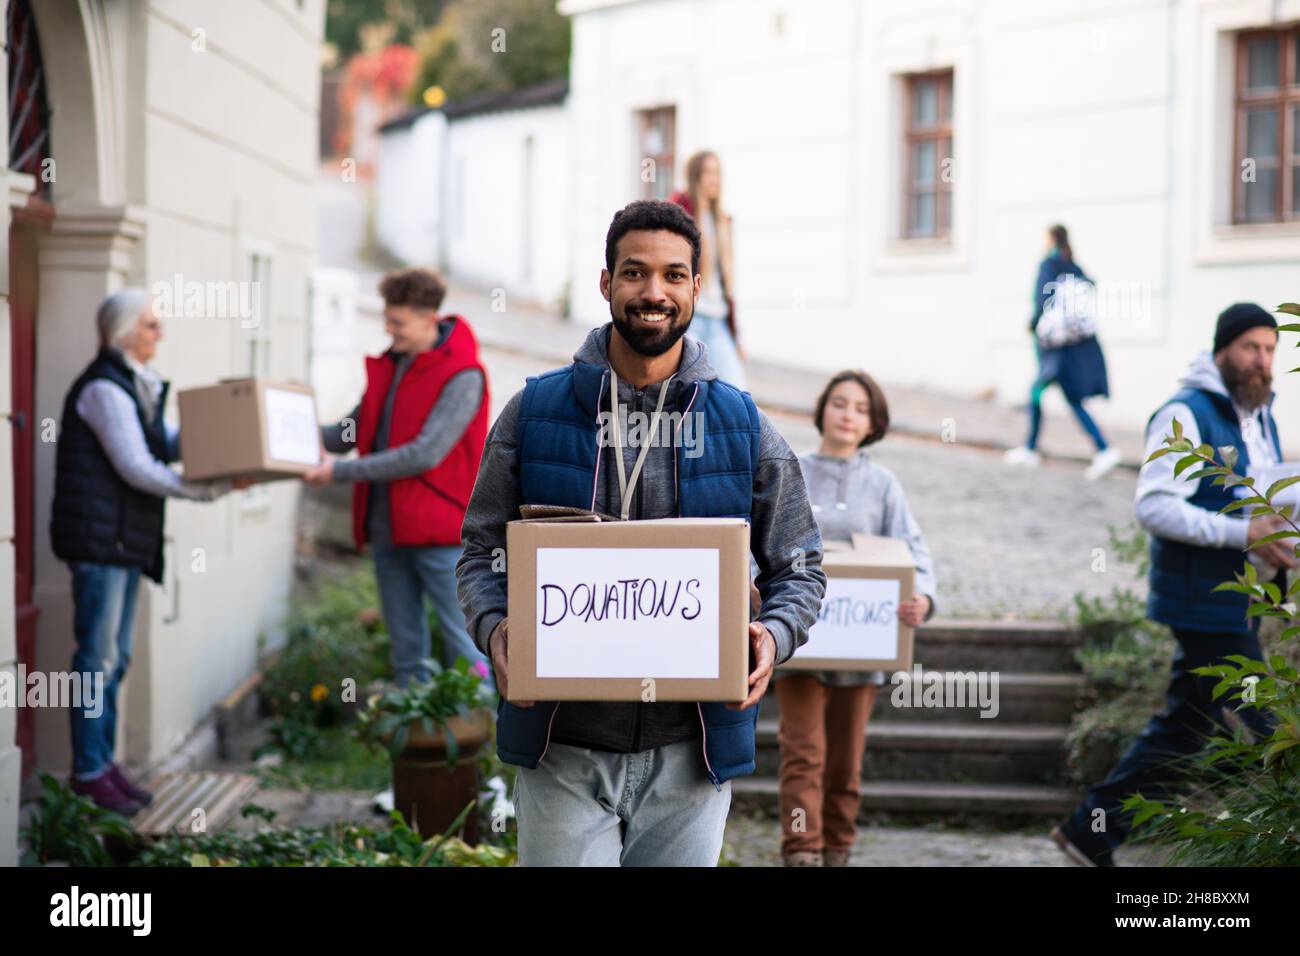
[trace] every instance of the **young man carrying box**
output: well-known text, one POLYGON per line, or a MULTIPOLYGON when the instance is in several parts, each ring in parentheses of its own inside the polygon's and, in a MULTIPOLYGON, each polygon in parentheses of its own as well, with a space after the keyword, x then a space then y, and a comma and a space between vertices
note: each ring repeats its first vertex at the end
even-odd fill
POLYGON ((699 229, 685 212, 669 202, 638 201, 616 214, 606 237, 606 265, 600 283, 613 322, 591 331, 571 365, 532 379, 510 400, 491 430, 463 528, 464 554, 457 566, 460 599, 477 646, 490 653, 503 696, 507 691, 507 574, 501 571, 507 524, 524 504, 569 506, 632 520, 668 517, 744 517, 749 519, 762 609, 749 627, 753 664, 748 698, 737 704, 678 702, 511 702, 503 698, 498 715, 498 752, 504 761, 520 766, 516 797, 522 865, 717 865, 730 800, 730 779, 754 770, 754 734, 758 705, 776 664, 790 658, 818 614, 826 580, 821 568, 821 540, 794 452, 745 393, 717 379, 701 343, 686 335, 699 291, 699 229), (692 433, 697 444, 679 470, 677 450, 652 427, 640 447, 623 434, 628 414, 656 411, 700 416, 692 433), (620 408, 619 441, 602 441, 601 415, 613 389, 620 408))
POLYGON ((423 598, 428 593, 438 614, 446 665, 463 656, 487 670, 486 661, 468 635, 457 598, 454 567, 461 554, 460 529, 482 452, 489 404, 488 386, 475 337, 463 316, 437 314, 446 290, 441 278, 431 270, 412 267, 387 274, 380 283, 386 327, 393 344, 384 355, 366 358, 367 386, 361 402, 342 422, 321 427, 325 450, 341 454, 356 448, 360 456, 353 460, 328 460, 303 476, 312 483, 353 482, 353 532, 358 549, 371 544, 384 619, 391 636, 394 677, 399 687, 428 676, 421 661, 430 656, 430 634, 423 598))

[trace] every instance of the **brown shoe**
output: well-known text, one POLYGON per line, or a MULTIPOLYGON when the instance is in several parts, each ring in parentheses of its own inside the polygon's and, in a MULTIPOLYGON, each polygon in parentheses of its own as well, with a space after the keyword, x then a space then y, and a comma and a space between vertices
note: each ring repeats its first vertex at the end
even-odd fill
POLYGON ((835 849, 827 848, 822 851, 823 866, 828 867, 847 867, 850 855, 850 851, 846 849, 835 849))
POLYGON ((783 865, 788 867, 809 866, 819 867, 823 865, 822 853, 818 851, 796 851, 782 855, 783 865))

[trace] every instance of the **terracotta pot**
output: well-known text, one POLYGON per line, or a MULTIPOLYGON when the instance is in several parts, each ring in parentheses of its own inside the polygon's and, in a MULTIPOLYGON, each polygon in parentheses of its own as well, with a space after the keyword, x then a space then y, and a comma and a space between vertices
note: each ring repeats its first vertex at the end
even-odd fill
MULTIPOLYGON (((428 734, 418 722, 411 726, 405 749, 393 761, 394 806, 401 812, 408 825, 425 837, 443 833, 471 801, 476 801, 478 796, 478 753, 491 734, 492 712, 486 708, 471 713, 469 717, 453 716, 445 722, 458 744, 458 758, 453 767, 448 767, 446 741, 441 729, 435 725, 433 734, 428 734)), ((463 822, 464 840, 472 846, 479 841, 478 813, 472 809, 463 822)))

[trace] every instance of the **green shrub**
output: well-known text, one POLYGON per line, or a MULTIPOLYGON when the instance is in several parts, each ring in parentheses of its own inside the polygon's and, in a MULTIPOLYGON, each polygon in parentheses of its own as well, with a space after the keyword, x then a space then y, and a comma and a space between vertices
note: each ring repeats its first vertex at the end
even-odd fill
MULTIPOLYGON (((1145 601, 1129 588, 1115 587, 1108 597, 1087 598, 1076 594, 1074 620, 1084 636, 1084 645, 1075 653, 1087 683, 1089 706, 1074 716, 1067 737, 1067 765, 1073 780, 1082 785, 1099 781, 1130 746, 1152 715, 1161 705, 1176 644, 1166 628, 1147 619, 1145 601)), ((1133 567, 1135 577, 1145 577, 1147 562, 1147 534, 1135 524, 1125 529, 1110 528, 1110 553, 1116 564, 1133 567)))
POLYGON ((42 788, 34 814, 22 833, 27 845, 22 861, 22 865, 36 865, 56 861, 65 862, 73 866, 107 866, 113 863, 112 843, 127 844, 133 839, 134 833, 128 821, 120 815, 99 807, 88 797, 78 794, 48 773, 41 773, 42 788))
POLYGON ((338 726, 351 719, 368 684, 388 674, 388 636, 378 611, 378 595, 373 574, 368 566, 321 585, 308 599, 295 605, 286 626, 286 643, 264 675, 260 690, 263 702, 271 712, 268 747, 300 760, 320 754, 322 742, 319 729, 338 726), (350 681, 351 694, 345 699, 345 681, 350 681))
MULTIPOLYGON (((274 829, 268 826, 251 835, 226 831, 194 837, 169 834, 142 852, 131 864, 139 866, 221 867, 324 866, 408 867, 421 866, 510 866, 517 860, 513 849, 483 844, 471 847, 450 834, 460 827, 459 820, 444 834, 425 839, 404 824, 399 812, 393 811, 389 828, 379 830, 351 823, 319 828, 274 829)), ((248 807, 246 815, 274 816, 258 808, 248 807)))

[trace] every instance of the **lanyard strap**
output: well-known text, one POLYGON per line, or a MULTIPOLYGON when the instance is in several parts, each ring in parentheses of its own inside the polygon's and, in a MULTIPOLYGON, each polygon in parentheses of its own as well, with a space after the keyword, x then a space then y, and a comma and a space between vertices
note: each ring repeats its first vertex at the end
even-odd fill
POLYGON ((643 441, 630 478, 626 475, 624 466, 622 432, 619 419, 617 398, 618 386, 617 375, 611 364, 610 368, 611 380, 611 407, 616 455, 617 474, 619 479, 620 497, 620 516, 622 520, 629 520, 632 493, 635 488, 654 436, 657 434, 658 423, 664 404, 669 385, 676 373, 672 374, 661 385, 656 407, 652 417, 648 434, 643 441))

